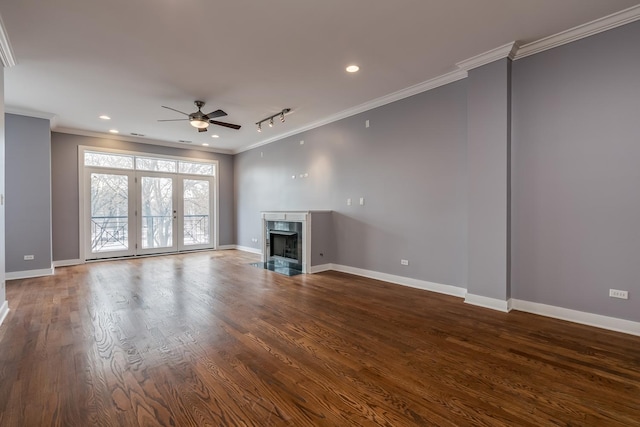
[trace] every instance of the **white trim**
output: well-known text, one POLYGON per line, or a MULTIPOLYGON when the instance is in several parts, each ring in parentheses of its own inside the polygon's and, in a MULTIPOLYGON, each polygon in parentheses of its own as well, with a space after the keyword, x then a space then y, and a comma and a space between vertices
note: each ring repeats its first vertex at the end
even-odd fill
POLYGON ((454 286, 435 283, 412 278, 394 275, 337 264, 331 264, 333 270, 341 272, 383 281, 404 286, 425 290, 458 297, 465 297, 466 289, 454 286))
POLYGON ((467 293, 466 293, 464 302, 473 305, 495 310, 507 313, 512 310, 512 300, 503 300, 467 293))
POLYGON ((8 35, 7 31, 1 16, 0 17, 0 61, 5 68, 14 67, 17 63, 17 61, 12 48, 8 35))
POLYGON ((521 46, 518 50, 515 56, 516 60, 569 43, 633 22, 640 19, 640 4, 629 8, 555 34, 532 42, 521 46))
POLYGON ((331 263, 327 263, 327 264, 318 265, 310 267, 309 272, 311 274, 319 273, 332 270, 334 269, 332 264, 331 263))
POLYGON ((236 245, 221 245, 217 247, 217 250, 233 250, 237 249, 236 245))
POLYGON ((518 43, 514 41, 501 46, 480 54, 468 59, 456 63, 457 68, 467 71, 490 63, 505 58, 514 59, 515 55, 518 50, 518 43))
POLYGON ((249 247, 237 245, 236 244, 235 249, 242 251, 260 255, 262 254, 262 251, 260 249, 256 248, 249 247))
POLYGON ((52 264, 54 268, 60 267, 73 266, 83 264, 85 263, 80 259, 69 259, 65 260, 53 261, 53 264, 52 264))
POLYGON ((467 77, 467 72, 464 70, 456 70, 437 77, 400 90, 384 96, 368 101, 364 103, 337 113, 320 120, 273 137, 233 151, 233 154, 237 154, 304 132, 375 108, 409 97, 424 92, 458 81, 467 77))
POLYGON ((0 325, 1 325, 7 316, 9 312, 8 300, 7 302, 6 299, 0 308, 0 325))
POLYGON ((35 110, 28 109, 12 106, 5 105, 5 113, 24 116, 29 117, 38 118, 48 120, 50 124, 50 129, 54 129, 57 124, 58 120, 58 116, 56 114, 52 113, 35 110))
MULTIPOLYGON (((155 139, 143 137, 139 137, 123 134, 111 134, 71 128, 57 127, 51 129, 56 132, 61 133, 98 138, 104 139, 138 143, 169 147, 182 149, 216 153, 221 154, 234 154, 231 150, 223 149, 218 149, 214 147, 206 147, 196 143, 191 144, 167 141, 163 141, 155 139)), ((201 161, 204 159, 198 159, 201 161)))
POLYGON ((513 309, 516 310, 544 316, 600 328, 629 334, 637 336, 640 336, 640 322, 636 322, 622 319, 585 312, 559 307, 538 303, 514 299, 513 302, 513 309))
POLYGON ((13 272, 7 272, 5 276, 6 280, 13 280, 31 278, 39 277, 50 276, 54 274, 54 267, 52 266, 51 268, 45 269, 30 270, 13 272))

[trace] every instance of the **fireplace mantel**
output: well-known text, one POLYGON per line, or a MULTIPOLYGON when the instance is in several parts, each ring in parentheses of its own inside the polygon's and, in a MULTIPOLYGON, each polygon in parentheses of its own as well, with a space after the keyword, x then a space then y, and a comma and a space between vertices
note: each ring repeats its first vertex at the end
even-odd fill
POLYGON ((311 269, 312 249, 312 219, 314 215, 318 217, 319 221, 318 225, 322 225, 324 221, 320 220, 329 217, 332 211, 265 211, 261 212, 262 236, 262 262, 267 262, 269 255, 267 244, 267 223, 272 221, 275 222, 288 222, 301 223, 302 227, 302 258, 300 262, 302 266, 302 273, 309 273, 311 269))

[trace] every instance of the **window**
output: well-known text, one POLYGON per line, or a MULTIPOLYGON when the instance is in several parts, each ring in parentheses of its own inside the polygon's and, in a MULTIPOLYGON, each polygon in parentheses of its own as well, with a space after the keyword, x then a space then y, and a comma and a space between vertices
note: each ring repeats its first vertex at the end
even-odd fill
POLYGON ((88 167, 101 167, 105 168, 147 171, 194 175, 215 176, 215 168, 213 163, 187 161, 136 155, 107 153, 103 152, 85 151, 84 156, 84 165, 88 167))

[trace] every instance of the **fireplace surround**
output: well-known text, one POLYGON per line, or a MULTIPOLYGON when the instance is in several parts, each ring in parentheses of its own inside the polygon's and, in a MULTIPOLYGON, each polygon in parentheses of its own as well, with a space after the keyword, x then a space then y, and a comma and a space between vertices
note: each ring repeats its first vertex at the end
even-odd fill
POLYGON ((280 272, 279 270, 288 271, 306 274, 326 270, 326 266, 332 262, 334 250, 332 222, 332 211, 312 210, 314 211, 267 211, 261 212, 262 245, 261 252, 262 256, 261 261, 265 268, 280 272))

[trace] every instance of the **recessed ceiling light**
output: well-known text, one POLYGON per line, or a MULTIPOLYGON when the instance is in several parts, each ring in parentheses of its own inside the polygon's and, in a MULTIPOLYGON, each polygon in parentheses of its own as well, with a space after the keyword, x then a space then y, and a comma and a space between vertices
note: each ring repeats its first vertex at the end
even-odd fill
POLYGON ((219 138, 219 135, 215 134, 210 136, 213 138, 219 138))
POLYGON ((106 115, 103 115, 99 116, 100 119, 105 120, 110 120, 112 119, 108 116, 106 115))
POLYGON ((346 68, 346 71, 350 73, 354 73, 358 71, 359 70, 359 66, 355 65, 351 65, 346 68))
POLYGON ((202 146, 209 146, 209 144, 207 143, 203 143, 202 146))
POLYGON ((115 129, 112 129, 108 131, 111 133, 116 134, 120 133, 119 132, 119 131, 115 129))

